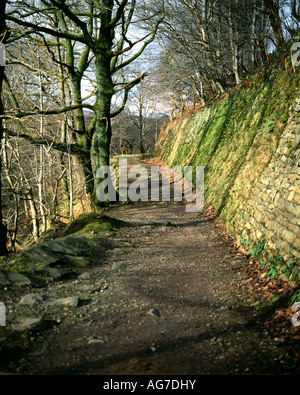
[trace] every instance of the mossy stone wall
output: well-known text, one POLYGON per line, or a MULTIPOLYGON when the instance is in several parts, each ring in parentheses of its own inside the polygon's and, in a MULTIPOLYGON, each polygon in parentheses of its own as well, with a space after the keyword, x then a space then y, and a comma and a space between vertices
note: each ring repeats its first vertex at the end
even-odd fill
POLYGON ((164 162, 171 166, 205 166, 205 200, 214 207, 216 213, 225 223, 230 234, 239 242, 247 238, 250 246, 260 241, 266 255, 283 256, 285 262, 293 262, 294 269, 293 276, 297 278, 297 267, 300 281, 300 245, 299 178, 300 162, 299 137, 300 133, 299 116, 299 70, 294 71, 288 57, 246 80, 242 86, 213 103, 191 115, 170 122, 162 131, 157 146, 157 151, 164 162))
POLYGON ((239 219, 234 225, 235 232, 238 236, 239 242, 243 237, 252 240, 252 244, 264 241, 264 251, 271 256, 282 256, 283 260, 290 266, 292 265, 292 270, 290 276, 293 281, 300 282, 300 116, 300 93, 293 107, 291 116, 282 134, 277 150, 272 159, 260 178, 250 198, 241 209, 242 214, 239 219))

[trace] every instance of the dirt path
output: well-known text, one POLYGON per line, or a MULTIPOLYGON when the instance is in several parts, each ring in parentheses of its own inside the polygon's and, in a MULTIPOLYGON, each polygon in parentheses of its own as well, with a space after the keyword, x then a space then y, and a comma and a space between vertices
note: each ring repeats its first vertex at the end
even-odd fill
POLYGON ((155 374, 268 374, 284 372, 285 367, 279 360, 278 349, 263 326, 263 321, 255 309, 247 306, 244 284, 245 276, 240 270, 244 263, 233 257, 232 247, 216 229, 210 218, 200 214, 186 213, 184 203, 138 203, 111 210, 108 215, 128 222, 131 226, 120 229, 113 237, 114 249, 108 252, 104 264, 90 269, 77 278, 55 283, 52 287, 67 287, 74 292, 88 292, 87 301, 75 309, 65 308, 64 316, 53 326, 23 339, 30 350, 14 363, 14 370, 20 373, 41 374, 136 374, 140 375, 155 374))

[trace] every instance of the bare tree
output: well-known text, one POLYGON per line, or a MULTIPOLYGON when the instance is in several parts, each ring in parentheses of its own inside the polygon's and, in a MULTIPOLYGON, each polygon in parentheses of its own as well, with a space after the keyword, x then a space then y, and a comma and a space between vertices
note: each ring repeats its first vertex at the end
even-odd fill
POLYGON ((298 0, 298 7, 297 4, 297 0, 292 0, 292 6, 291 4, 292 11, 292 15, 299 23, 300 21, 300 3, 298 0))
MULTIPOLYGON (((99 204, 95 198, 98 181, 96 175, 100 166, 109 164, 109 157, 111 137, 111 118, 117 115, 125 108, 129 91, 145 77, 145 72, 130 82, 124 78, 116 87, 116 78, 124 68, 137 59, 154 39, 164 16, 162 2, 156 3, 155 11, 151 16, 148 12, 147 18, 152 20, 152 28, 150 32, 145 30, 139 38, 133 39, 134 35, 132 29, 137 22, 136 11, 138 7, 145 5, 143 1, 129 0, 118 1, 110 0, 104 0, 100 3, 95 0, 84 1, 79 2, 58 0, 43 0, 39 1, 23 1, 20 9, 18 1, 11 5, 10 11, 6 16, 7 20, 27 28, 25 34, 40 34, 48 47, 52 44, 50 37, 64 39, 69 49, 66 63, 74 89, 73 96, 80 92, 80 83, 82 76, 82 67, 87 65, 89 51, 92 51, 97 88, 95 94, 95 102, 92 106, 84 104, 81 97, 74 101, 73 106, 45 112, 48 113, 60 113, 72 110, 79 112, 85 107, 94 110, 95 116, 90 125, 89 129, 83 133, 83 125, 81 124, 77 143, 72 144, 72 153, 78 157, 84 169, 86 169, 86 163, 91 164, 91 159, 85 161, 92 153, 93 159, 93 174, 94 186, 91 181, 91 169, 87 172, 88 194, 94 198, 94 204, 99 204), (75 60, 72 54, 74 42, 81 48, 83 55, 78 64, 76 72, 72 69, 75 60), (111 108, 114 95, 123 93, 123 100, 119 108, 112 113, 111 108), (24 18, 19 18, 21 8, 24 18)), ((20 112, 17 117, 23 117, 30 114, 20 112)), ((64 149, 64 146, 60 143, 56 148, 64 149)))
MULTIPOLYGON (((7 254, 7 248, 6 244, 7 238, 7 229, 3 222, 2 207, 2 195, 1 180, 2 168, 1 155, 0 158, 0 256, 7 254)), ((0 4, 0 18, 1 22, 0 27, 0 43, 5 44, 9 36, 8 30, 4 22, 5 20, 5 15, 7 0, 3 0, 0 4)), ((4 111, 2 99, 2 88, 4 76, 4 66, 1 60, 0 69, 0 144, 3 137, 3 118, 2 118, 4 111)))
POLYGON ((279 14, 279 4, 278 0, 264 0, 264 4, 268 14, 271 24, 275 38, 276 44, 277 47, 281 47, 283 45, 284 41, 283 33, 280 15, 279 14))

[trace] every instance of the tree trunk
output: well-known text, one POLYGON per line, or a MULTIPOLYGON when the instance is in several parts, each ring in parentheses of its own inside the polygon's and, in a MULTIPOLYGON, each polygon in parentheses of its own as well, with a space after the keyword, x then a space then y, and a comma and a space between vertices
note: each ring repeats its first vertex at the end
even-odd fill
POLYGON ((235 76, 236 85, 238 85, 241 83, 240 68, 240 63, 239 46, 238 41, 239 43, 238 30, 235 25, 235 22, 233 12, 231 6, 229 6, 229 17, 230 39, 230 44, 232 56, 232 66, 233 72, 235 76))
POLYGON ((43 227, 42 228, 42 234, 46 233, 47 227, 47 217, 45 209, 43 196, 44 190, 44 174, 45 158, 44 147, 41 146, 39 150, 39 157, 37 157, 37 175, 38 189, 39 203, 39 207, 41 215, 43 227))
POLYGON ((72 156, 70 155, 68 156, 69 162, 69 218, 72 222, 74 218, 73 211, 73 180, 72 161, 72 156))
POLYGON ((145 123, 143 117, 143 99, 140 98, 139 109, 138 127, 139 133, 139 142, 140 150, 141 154, 144 154, 146 150, 145 149, 145 142, 144 135, 145 123))
POLYGON ((284 42, 283 33, 280 15, 279 14, 279 9, 278 0, 264 0, 265 7, 268 12, 271 24, 275 38, 277 48, 282 46, 284 42))
POLYGON ((300 3, 298 3, 298 11, 296 8, 296 0, 293 0, 292 3, 292 15, 299 23, 300 21, 300 3))
POLYGON ((29 181, 26 175, 26 173, 22 165, 22 161, 20 159, 19 145, 17 145, 16 154, 18 161, 20 173, 20 177, 22 185, 25 184, 27 190, 23 199, 29 202, 30 210, 30 214, 32 221, 32 234, 36 242, 39 239, 40 235, 39 216, 34 197, 34 193, 29 181))
POLYGON ((96 68, 98 86, 95 105, 95 113, 96 119, 92 149, 93 157, 93 168, 95 184, 93 193, 95 205, 97 206, 101 205, 96 196, 97 185, 104 180, 97 178, 97 173, 100 167, 105 166, 109 166, 110 162, 111 125, 110 113, 112 96, 113 89, 113 85, 109 71, 105 64, 106 62, 101 58, 96 60, 97 70, 96 68))
MULTIPOLYGON (((58 64, 60 79, 60 94, 61 106, 63 107, 67 106, 67 97, 68 99, 68 104, 71 104, 69 88, 68 82, 65 79, 65 74, 64 69, 62 65, 62 57, 61 48, 59 44, 57 47, 57 55, 60 63, 58 64)), ((64 159, 64 153, 57 153, 57 159, 60 170, 63 174, 60 179, 64 201, 65 207, 65 212, 68 213, 69 211, 69 198, 70 200, 69 192, 67 176, 65 169, 66 169, 66 165, 64 159)), ((61 122, 61 135, 60 139, 61 143, 66 143, 67 130, 68 124, 68 114, 63 114, 61 122)), ((56 41, 59 43, 59 40, 56 41)))
MULTIPOLYGON (((1 172, 2 168, 1 163, 1 155, 0 158, 0 256, 7 254, 7 248, 6 244, 7 240, 7 229, 3 222, 2 205, 2 197, 1 176, 1 172)), ((4 44, 8 37, 8 31, 4 21, 5 21, 5 11, 7 0, 2 0, 0 4, 0 22, 1 20, 0 29, 0 42, 4 44)), ((1 143, 3 136, 3 124, 1 116, 4 112, 4 109, 2 101, 2 89, 4 74, 4 70, 5 68, 2 62, 0 62, 0 146, 1 148, 1 143)))
POLYGON ((33 236, 35 241, 38 241, 40 234, 39 225, 38 212, 35 204, 32 190, 31 189, 29 193, 26 197, 26 198, 29 202, 32 220, 32 227, 33 225, 32 234, 33 236))
MULTIPOLYGON (((61 88, 61 100, 64 105, 69 106, 73 104, 78 106, 82 105, 82 101, 81 84, 83 73, 87 64, 90 49, 86 47, 83 50, 82 55, 76 72, 74 65, 74 48, 70 39, 66 39, 64 45, 64 52, 59 46, 57 51, 60 62, 61 88), (71 82, 71 88, 65 79, 65 74, 67 74, 71 82), (63 64, 68 65, 67 70, 65 70, 63 64), (72 86, 72 95, 71 93, 72 86)), ((73 111, 73 116, 67 115, 67 124, 62 132, 62 138, 66 143, 67 132, 66 128, 77 131, 77 142, 83 152, 76 155, 79 164, 82 172, 87 204, 92 211, 93 209, 93 176, 91 160, 91 145, 92 135, 88 135, 86 128, 83 109, 79 108, 73 111)), ((67 179, 62 180, 64 189, 68 194, 68 199, 67 203, 70 216, 72 218, 72 201, 71 191, 68 186, 67 179)), ((67 30, 67 26, 63 12, 58 12, 56 16, 56 23, 61 28, 67 30)), ((71 187, 72 169, 69 169, 70 185, 71 187)), ((71 135, 68 143, 72 143, 73 136, 71 135)), ((72 164, 70 157, 69 164, 72 164)), ((91 9, 93 8, 91 3, 91 9)))
POLYGON ((84 182, 84 187, 86 198, 87 203, 89 207, 92 211, 95 209, 94 204, 94 179, 92 166, 90 152, 88 151, 89 152, 84 152, 80 155, 77 156, 77 158, 82 175, 84 182))
MULTIPOLYGON (((45 156, 44 148, 42 145, 39 150, 39 158, 37 158, 37 174, 38 186, 39 204, 42 220, 43 225, 42 230, 42 234, 46 233, 47 227, 47 216, 45 211, 43 195, 44 191, 44 180, 45 174, 44 176, 45 156)), ((42 75, 39 71, 39 77, 40 99, 40 110, 43 111, 43 86, 42 75)), ((42 114, 40 117, 40 135, 43 136, 44 134, 44 118, 42 114)), ((40 60, 39 58, 39 64, 40 60)), ((40 68, 40 63, 39 67, 40 68)))
POLYGON ((94 190, 93 194, 95 206, 104 206, 97 198, 96 193, 98 185, 104 180, 97 177, 97 173, 100 167, 110 165, 110 154, 111 134, 112 130, 111 125, 111 103, 114 92, 114 85, 112 80, 111 65, 111 49, 113 46, 113 33, 110 24, 112 16, 113 1, 109 0, 104 0, 101 15, 101 26, 99 34, 100 39, 98 49, 95 54, 96 77, 97 83, 96 100, 94 106, 95 118, 95 124, 92 149, 93 159, 94 183, 94 190))
POLYGON ((15 213, 14 214, 14 227, 7 225, 7 231, 9 235, 10 239, 11 247, 11 251, 15 251, 15 245, 17 234, 18 227, 19 205, 19 197, 17 193, 17 191, 16 184, 14 183, 9 170, 11 165, 11 158, 10 160, 8 159, 7 146, 8 145, 5 136, 3 136, 2 143, 2 151, 3 157, 1 158, 2 162, 2 167, 4 168, 4 172, 6 176, 7 181, 12 192, 13 192, 14 202, 15 213))
POLYGON ((250 57, 251 65, 253 68, 256 64, 256 55, 255 57, 256 51, 256 25, 257 17, 256 19, 257 13, 256 9, 257 5, 257 1, 255 0, 253 10, 251 24, 251 52, 250 57))

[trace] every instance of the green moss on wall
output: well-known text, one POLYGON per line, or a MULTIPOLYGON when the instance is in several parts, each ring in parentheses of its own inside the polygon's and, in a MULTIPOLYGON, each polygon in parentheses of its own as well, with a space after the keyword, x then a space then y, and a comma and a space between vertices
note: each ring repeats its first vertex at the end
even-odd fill
POLYGON ((299 89, 299 69, 294 72, 288 59, 284 58, 280 62, 263 70, 258 74, 248 78, 243 85, 223 98, 191 115, 171 122, 165 129, 158 144, 160 154, 163 161, 171 166, 205 166, 205 198, 207 202, 213 205, 216 212, 225 222, 229 230, 234 230, 234 223, 240 212, 240 208, 249 197, 261 175, 273 156, 289 116, 289 109, 294 102, 299 89))

